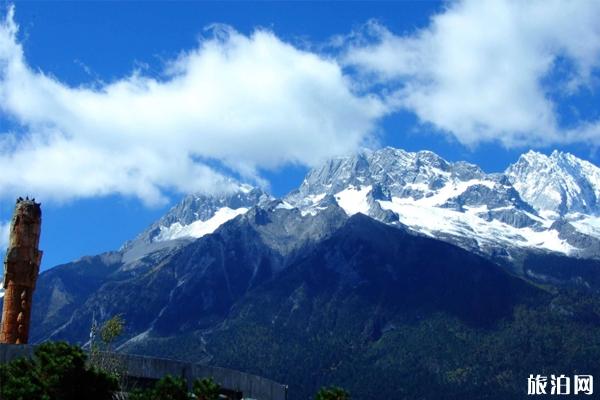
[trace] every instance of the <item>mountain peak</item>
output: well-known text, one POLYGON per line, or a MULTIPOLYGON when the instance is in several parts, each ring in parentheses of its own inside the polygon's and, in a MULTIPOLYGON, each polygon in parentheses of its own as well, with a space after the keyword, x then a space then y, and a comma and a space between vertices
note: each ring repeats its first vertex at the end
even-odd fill
POLYGON ((195 239, 211 233, 226 222, 246 212, 252 207, 269 202, 272 198, 260 188, 234 181, 225 191, 213 193, 195 193, 186 195, 180 202, 173 207, 160 219, 144 231, 135 239, 125 244, 122 249, 137 257, 155 249, 165 247, 160 243, 167 243, 181 239, 195 239))
POLYGON ((524 153, 520 156, 517 163, 522 162, 535 162, 549 165, 554 163, 563 161, 567 161, 574 164, 590 164, 589 162, 579 158, 572 154, 571 153, 555 149, 548 155, 531 149, 524 153))
POLYGON ((550 156, 541 152, 536 151, 531 149, 526 152, 520 155, 516 163, 527 164, 543 165, 547 165, 551 163, 560 156, 560 152, 556 150, 553 151, 550 156))
POLYGON ((557 159, 555 158, 560 158, 564 155, 568 155, 570 153, 563 153, 563 152, 556 149, 554 150, 553 150, 550 156, 552 158, 557 159))
POLYGON ((519 157, 517 162, 509 166, 505 172, 511 182, 524 199, 536 209, 549 215, 561 216, 571 212, 598 214, 600 210, 600 169, 591 163, 577 157, 570 153, 554 150, 550 156, 531 150, 519 157))

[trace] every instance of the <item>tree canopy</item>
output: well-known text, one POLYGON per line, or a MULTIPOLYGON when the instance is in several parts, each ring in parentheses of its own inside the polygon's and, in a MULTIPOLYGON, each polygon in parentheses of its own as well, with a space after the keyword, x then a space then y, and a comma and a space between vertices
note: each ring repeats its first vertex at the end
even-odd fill
POLYGON ((119 387, 117 381, 113 376, 95 368, 86 366, 87 355, 78 347, 69 345, 63 342, 50 342, 39 345, 35 350, 34 356, 30 359, 20 358, 0 366, 0 399, 5 400, 110 400, 119 387))

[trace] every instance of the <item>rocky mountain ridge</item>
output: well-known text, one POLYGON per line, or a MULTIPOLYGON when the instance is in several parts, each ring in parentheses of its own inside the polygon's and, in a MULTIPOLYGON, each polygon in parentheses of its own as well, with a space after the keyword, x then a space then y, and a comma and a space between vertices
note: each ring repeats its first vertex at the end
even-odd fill
POLYGON ((550 157, 530 151, 524 155, 504 173, 485 174, 478 166, 464 162, 448 162, 430 151, 412 153, 390 147, 375 151, 366 151, 353 156, 334 159, 309 172, 299 188, 288 195, 284 200, 304 213, 314 213, 335 201, 350 215, 359 212, 389 224, 403 224, 418 232, 459 245, 470 250, 486 254, 502 249, 546 251, 584 258, 600 256, 600 215, 596 199, 600 190, 600 168, 566 153, 553 152, 550 157), (563 199, 560 203, 543 201, 550 196, 563 199), (545 163, 545 170, 533 165, 534 160, 545 163), (525 183, 531 181, 532 189, 525 183), (554 176, 556 183, 550 183, 554 176))
MULTIPOLYGON (((389 147, 374 151, 364 151, 352 156, 335 158, 310 171, 299 187, 280 200, 279 207, 299 210, 302 217, 320 212, 333 205, 339 206, 350 216, 359 212, 391 225, 405 225, 416 232, 453 243, 481 254, 498 253, 499 249, 546 251, 582 258, 599 258, 600 252, 600 169, 592 164, 567 153, 554 152, 549 156, 532 151, 525 153, 503 173, 486 173, 477 166, 463 161, 449 162, 430 151, 410 152, 389 147)), ((239 184, 239 190, 221 196, 189 195, 136 239, 123 247, 131 253, 143 254, 181 239, 195 239, 213 232, 222 224, 255 206, 265 207, 274 199, 259 189, 239 184)), ((505 255, 511 257, 510 250, 505 255)))

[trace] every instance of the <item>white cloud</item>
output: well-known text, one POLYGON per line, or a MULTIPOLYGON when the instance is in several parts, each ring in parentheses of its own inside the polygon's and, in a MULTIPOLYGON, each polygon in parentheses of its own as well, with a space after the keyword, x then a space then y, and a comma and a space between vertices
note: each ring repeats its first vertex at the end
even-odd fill
POLYGON ((398 36, 376 23, 369 24, 366 32, 377 41, 355 40, 344 54, 345 65, 357 67, 364 75, 379 82, 398 85, 392 97, 397 107, 413 111, 422 121, 452 134, 462 143, 472 145, 485 141, 501 141, 505 146, 531 145, 535 146, 578 141, 598 142, 600 138, 600 124, 596 121, 580 121, 564 129, 554 96, 559 95, 568 101, 570 95, 596 88, 598 69, 600 65, 600 1, 491 1, 467 0, 448 4, 446 9, 431 18, 429 26, 411 34, 398 36))
POLYGON ((222 173, 209 166, 219 164, 249 179, 261 182, 261 171, 293 163, 312 166, 329 157, 353 151, 370 140, 379 118, 395 109, 411 110, 424 122, 451 134, 466 145, 498 140, 507 146, 535 146, 582 141, 600 143, 600 122, 581 120, 564 128, 555 98, 596 91, 600 61, 600 1, 466 1, 452 3, 431 19, 428 26, 411 34, 397 35, 377 23, 368 24, 368 33, 377 40, 353 40, 344 42, 339 59, 294 47, 267 30, 258 30, 248 37, 222 25, 213 29, 214 36, 200 41, 196 47, 167 62, 161 79, 138 72, 109 83, 96 82, 76 88, 29 66, 18 37, 13 7, 0 25, 0 118, 12 118, 20 123, 19 132, 0 132, 0 192, 2 196, 32 195, 43 201, 117 194, 137 197, 149 204, 163 203, 166 191, 211 191, 228 185, 222 173))
POLYGON ((20 122, 26 133, 0 133, 0 192, 4 197, 27 193, 43 200, 61 200, 117 193, 122 195, 138 197, 148 204, 162 203, 166 189, 184 192, 213 189, 223 182, 223 176, 208 166, 214 160, 247 178, 260 179, 260 169, 273 169, 289 163, 313 165, 330 156, 355 150, 369 139, 377 120, 388 110, 380 100, 372 96, 355 94, 352 83, 335 60, 299 49, 282 41, 269 31, 258 30, 248 37, 226 27, 218 27, 214 37, 201 40, 197 48, 182 54, 166 66, 164 79, 155 79, 138 72, 111 83, 93 87, 72 87, 28 65, 22 47, 17 38, 18 28, 14 21, 14 8, 10 8, 5 21, 0 24, 0 112, 20 122))

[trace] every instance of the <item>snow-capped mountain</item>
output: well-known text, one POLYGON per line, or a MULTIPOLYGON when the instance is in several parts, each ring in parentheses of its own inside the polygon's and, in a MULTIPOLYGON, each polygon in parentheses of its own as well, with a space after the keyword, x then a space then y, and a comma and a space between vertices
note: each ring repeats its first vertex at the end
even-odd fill
POLYGON ((211 233, 224 223, 246 212, 253 207, 267 202, 270 198, 267 194, 260 189, 241 183, 237 188, 227 193, 214 195, 198 194, 188 195, 155 224, 149 230, 149 238, 154 242, 164 241, 188 237, 193 238, 198 238, 211 233))
POLYGON ((211 233, 224 223, 246 212, 251 208, 269 201, 271 197, 260 189, 246 184, 239 184, 234 190, 214 195, 202 194, 189 194, 160 219, 141 234, 140 238, 154 242, 158 242, 186 238, 198 238, 211 233))
POLYGON ((246 212, 253 207, 263 205, 270 201, 271 197, 260 189, 249 185, 232 182, 232 188, 224 193, 208 194, 197 193, 187 195, 161 218, 144 231, 133 240, 126 243, 121 249, 124 260, 130 263, 151 253, 161 250, 168 250, 190 241, 212 233, 224 223, 246 212))
POLYGON ((286 203, 301 210, 303 214, 316 213, 334 202, 351 215, 359 212, 389 224, 401 224, 423 234, 452 242, 470 250, 497 254, 508 249, 531 249, 557 252, 569 255, 599 257, 600 230, 597 199, 600 188, 600 169, 569 154, 555 152, 549 157, 532 151, 524 155, 503 174, 487 174, 475 165, 464 162, 450 163, 430 151, 408 152, 391 147, 375 151, 366 151, 353 156, 334 159, 311 171, 298 189, 285 198, 286 203), (548 201, 555 198, 563 198, 558 202, 548 201))
POLYGON ((508 167, 505 173, 522 198, 542 214, 554 218, 574 212, 595 215, 600 214, 600 169, 589 162, 579 159, 571 154, 555 151, 549 156, 532 151, 529 151, 521 156, 516 163, 508 167))
MULTIPOLYGON (((299 187, 277 202, 277 209, 298 210, 297 220, 316 215, 332 207, 339 207, 349 216, 360 213, 394 226, 406 226, 417 233, 444 240, 481 254, 499 256, 509 260, 520 250, 546 251, 587 258, 600 258, 600 169, 592 164, 567 153, 554 152, 549 156, 532 151, 523 155, 503 173, 486 173, 477 166, 463 161, 450 163, 431 151, 410 152, 389 147, 374 151, 364 151, 352 156, 335 158, 310 171, 299 187)), ((214 232, 220 226, 255 207, 264 208, 273 207, 273 198, 260 189, 236 182, 232 191, 219 195, 192 194, 187 196, 163 217, 123 248, 126 259, 132 260, 161 249, 167 249, 214 232)))

